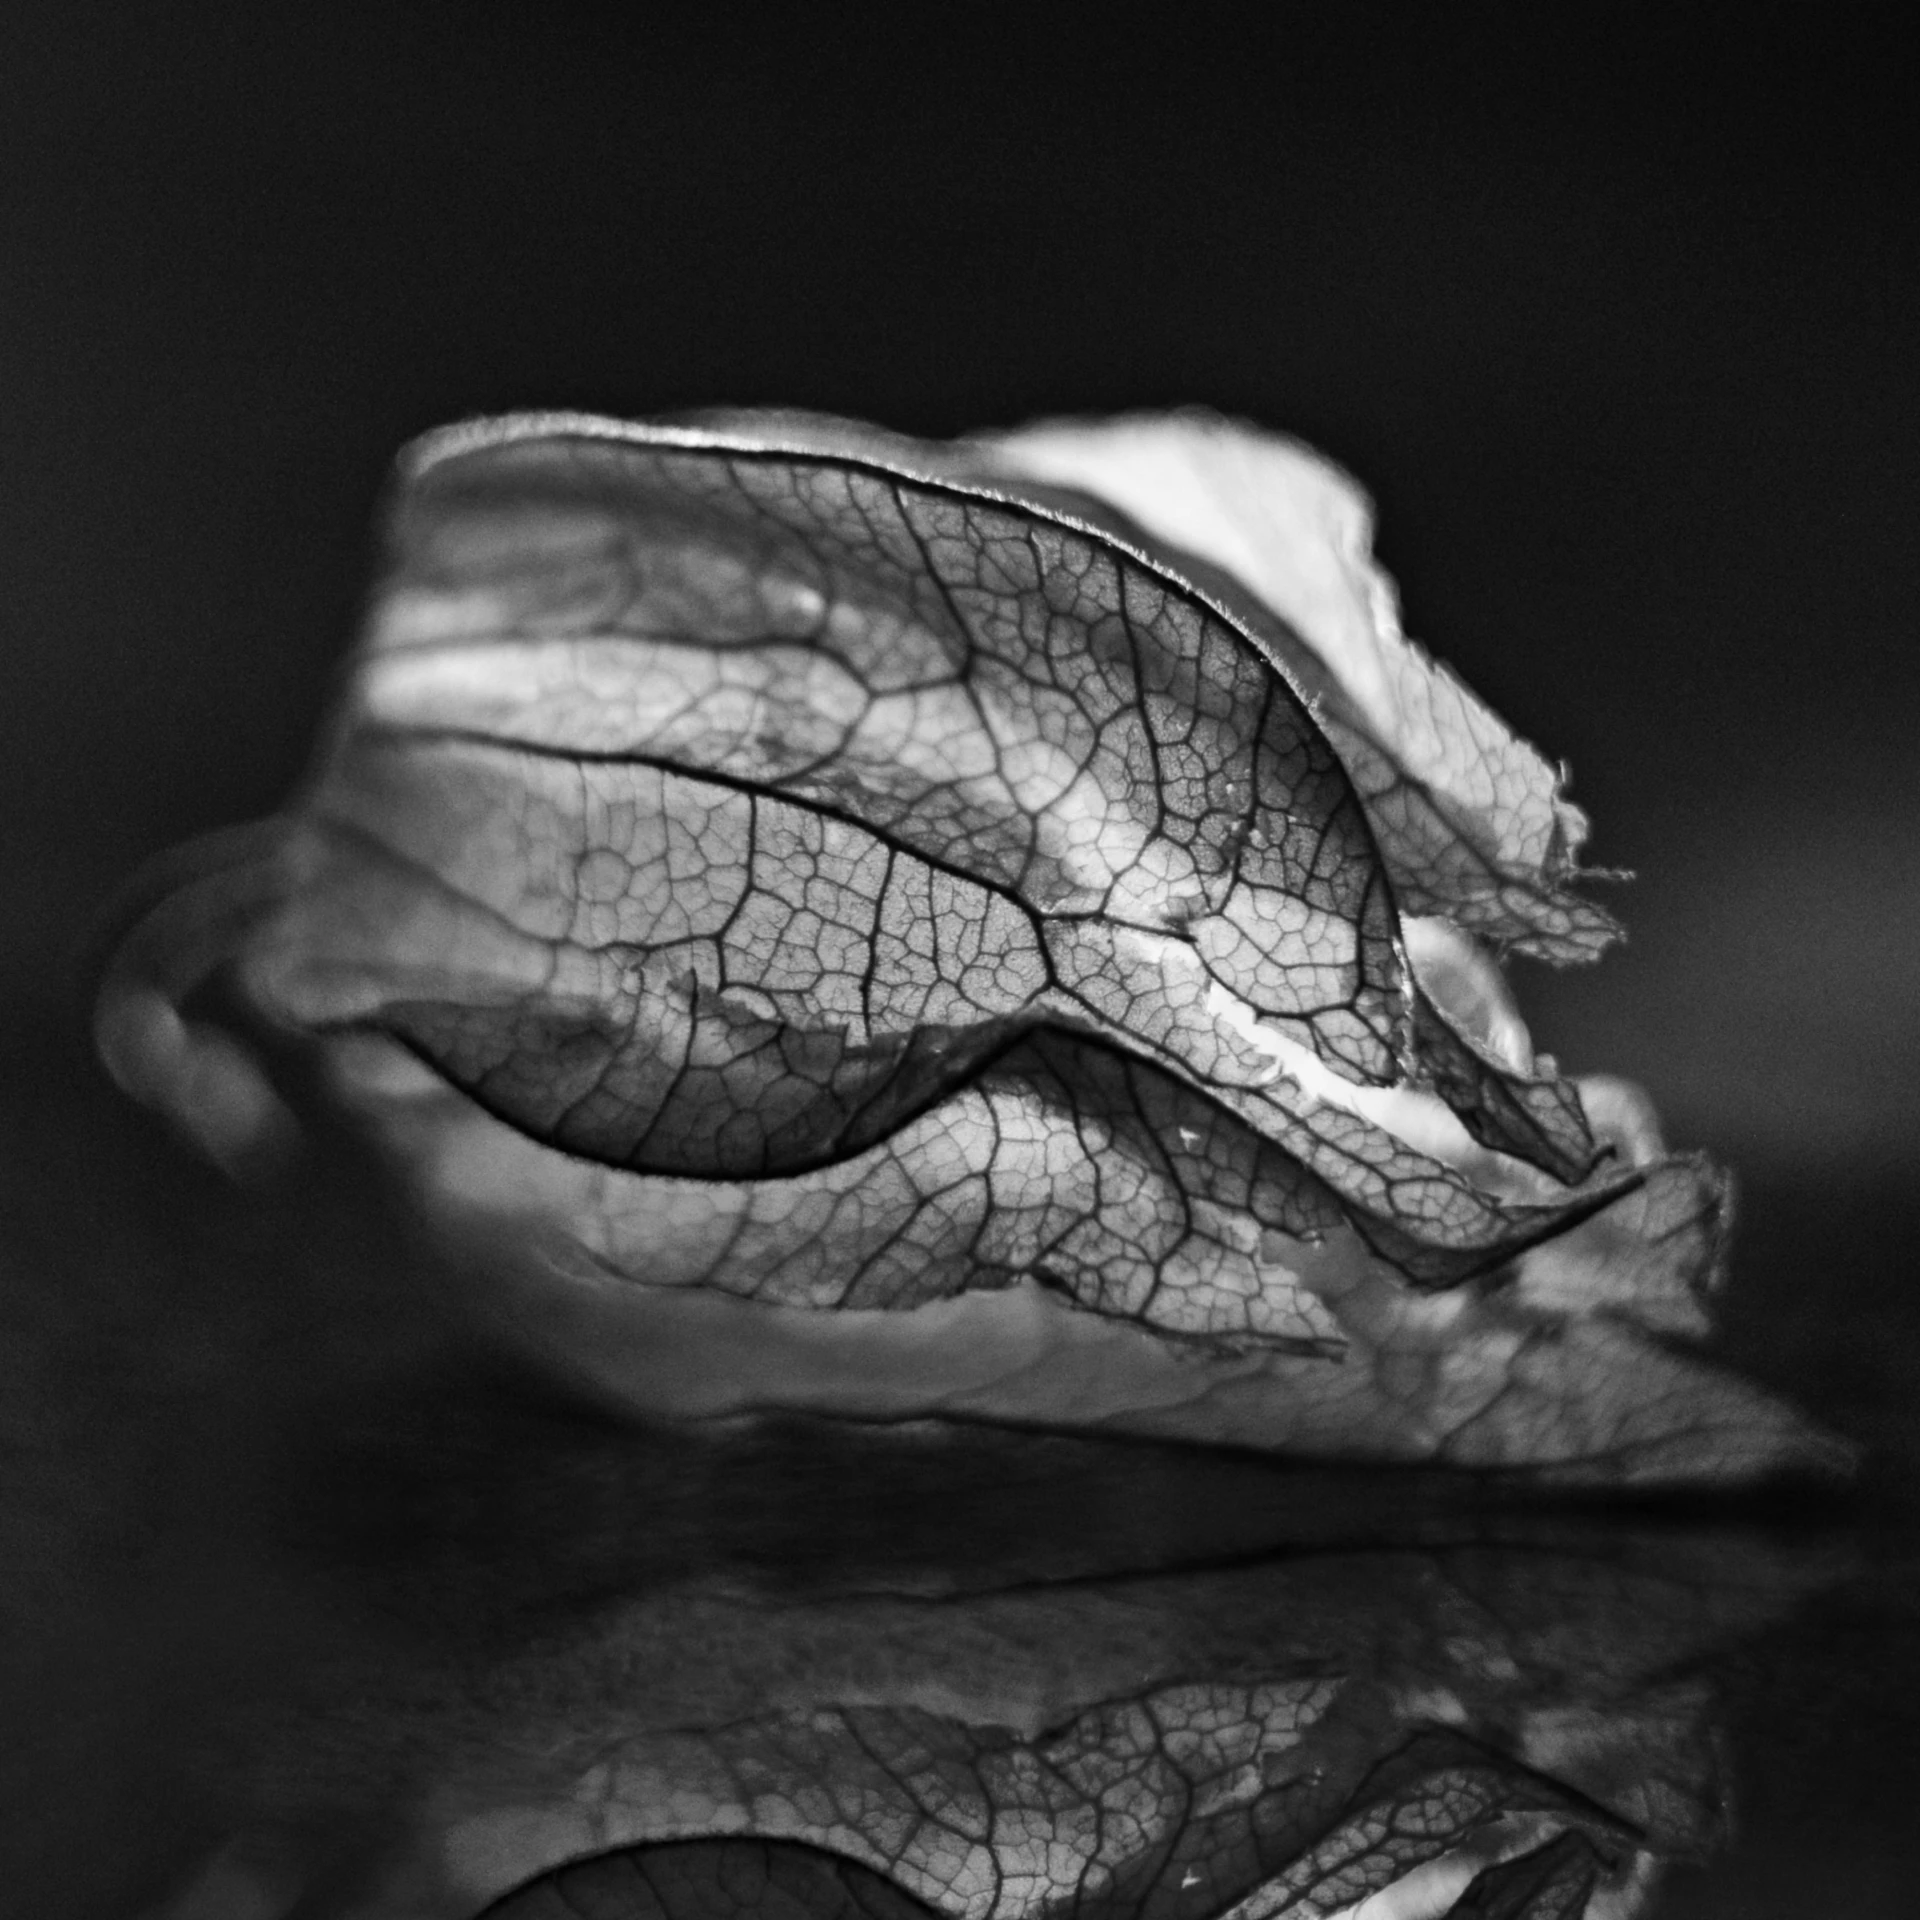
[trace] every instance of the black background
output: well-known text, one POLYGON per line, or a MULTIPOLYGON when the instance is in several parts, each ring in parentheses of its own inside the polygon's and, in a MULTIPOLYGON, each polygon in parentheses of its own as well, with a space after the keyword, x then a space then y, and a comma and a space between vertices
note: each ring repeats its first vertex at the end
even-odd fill
MULTIPOLYGON (((111 887, 163 845, 272 807, 297 776, 364 590, 373 506, 396 446, 419 429, 469 412, 556 405, 635 414, 713 403, 811 405, 934 435, 1048 414, 1204 402, 1301 435, 1371 487, 1410 629, 1574 773, 1599 862, 1641 874, 1615 901, 1634 938, 1593 972, 1521 978, 1538 1039, 1574 1068, 1627 1071, 1652 1087, 1680 1140, 1720 1148, 1746 1178, 1748 1248, 1730 1308, 1735 1351, 1897 1457, 1916 1448, 1920 1347, 1908 1252, 1920 1212, 1920 759, 1917 187, 1906 149, 1917 79, 1889 10, 1304 8, 1175 13, 1131 34, 1115 18, 1072 36, 1030 9, 901 9, 882 30, 835 8, 730 15, 669 8, 25 6, 0 20, 0 1062, 13 1127, 25 1130, 86 1067, 74 958, 111 887)), ((1819 1717, 1822 1671, 1747 1708, 1751 1749, 1772 1706, 1804 1715, 1758 1783, 1759 1848, 1684 1910, 1729 1913, 1802 1881, 1875 1912, 1873 1776, 1893 1806, 1915 1737, 1819 1717)), ((1842 1622, 1856 1665, 1882 1616, 1842 1622)))

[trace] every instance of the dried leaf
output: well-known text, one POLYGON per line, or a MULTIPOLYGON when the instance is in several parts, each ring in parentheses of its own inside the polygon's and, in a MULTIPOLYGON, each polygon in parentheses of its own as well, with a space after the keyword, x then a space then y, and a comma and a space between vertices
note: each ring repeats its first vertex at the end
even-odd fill
POLYGON ((1132 1426, 1247 1444, 1656 1481, 1751 1477, 1840 1457, 1759 1394, 1630 1330, 1698 1331, 1725 1210, 1715 1172, 1594 1127, 1581 1089, 1536 1057, 1480 935, 1543 948, 1583 921, 1560 887, 1578 825, 1538 760, 1399 638, 1353 496, 1296 450, 1185 421, 937 448, 796 416, 674 429, 542 416, 451 430, 414 452, 395 501, 389 566, 318 770, 284 821, 227 847, 132 931, 102 993, 101 1042, 120 1075, 234 1162, 299 1096, 249 1069, 245 1029, 319 1061, 328 1111, 364 1129, 451 1248, 533 1320, 575 1327, 590 1375, 655 1411, 720 1413, 772 1405, 1132 1426), (1082 484, 1112 455, 1120 514, 1183 538, 1234 472, 1257 484, 1207 560, 1242 571, 1214 594, 1021 473, 1082 484), (1341 731, 1360 723, 1499 885, 1455 885, 1456 850, 1411 855, 1341 731), (1172 476, 1166 525, 1132 489, 1147 453, 1172 476))
POLYGON ((1494 944, 1563 963, 1595 958, 1619 933, 1611 917, 1571 891, 1587 821, 1561 794, 1561 775, 1458 681, 1401 633, 1393 585, 1371 558, 1371 504, 1352 479, 1300 444, 1198 410, 1112 421, 1046 423, 976 441, 985 468, 1080 491, 1121 510, 1194 572, 1217 569, 1242 587, 1261 638, 1315 700, 1320 718, 1361 794, 1405 912, 1443 915, 1494 944))

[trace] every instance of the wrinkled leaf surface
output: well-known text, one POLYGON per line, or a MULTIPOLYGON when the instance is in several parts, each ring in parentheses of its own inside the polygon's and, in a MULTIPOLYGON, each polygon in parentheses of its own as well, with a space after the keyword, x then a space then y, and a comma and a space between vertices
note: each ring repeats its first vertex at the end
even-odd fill
POLYGON ((1604 931, 1566 888, 1582 826, 1543 763, 1403 638, 1364 551, 1365 509, 1301 451, 1178 420, 933 447, 796 415, 671 429, 544 416, 455 430, 422 443, 397 491, 388 569, 313 780, 285 819, 210 861, 133 932, 103 999, 102 1038, 122 1077, 223 1145, 277 1102, 197 1000, 219 981, 248 1021, 312 1049, 330 1094, 479 1267, 501 1267, 581 1323, 575 1349, 642 1401, 675 1378, 665 1411, 739 1411, 763 1404, 1106 1423, 1241 1443, 1645 1479, 1745 1477, 1834 1458, 1763 1397, 1635 1334, 1702 1331, 1726 1207, 1722 1180, 1535 1057, 1485 942, 1571 958, 1604 931))

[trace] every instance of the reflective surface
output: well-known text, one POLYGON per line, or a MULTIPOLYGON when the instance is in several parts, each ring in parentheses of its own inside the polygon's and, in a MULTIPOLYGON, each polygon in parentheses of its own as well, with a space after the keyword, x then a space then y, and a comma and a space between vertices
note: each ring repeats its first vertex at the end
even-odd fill
POLYGON ((1904 1506, 1914 1308, 1900 1296, 1901 1204, 1886 1195, 1813 1206, 1780 1189, 1751 1194, 1730 1341, 1738 1356, 1878 1448, 1879 1472, 1850 1507, 1543 1508, 1452 1478, 1299 1470, 1243 1456, 933 1426, 636 1432, 579 1409, 478 1342, 342 1167, 245 1204, 79 1075, 8 1141, 8 1724, 23 1779, 8 1800, 9 1875, 35 1912, 225 1917, 519 1913, 1327 1913, 1396 1882, 1405 1912, 1440 1912, 1484 1868, 1468 1911, 1694 1914, 1905 1911, 1905 1804, 1917 1754, 1913 1537, 1904 1506), (1814 1281, 1825 1270, 1878 1317, 1831 1316, 1814 1281), (615 1849, 732 1836, 732 1842, 613 1859, 615 1849))

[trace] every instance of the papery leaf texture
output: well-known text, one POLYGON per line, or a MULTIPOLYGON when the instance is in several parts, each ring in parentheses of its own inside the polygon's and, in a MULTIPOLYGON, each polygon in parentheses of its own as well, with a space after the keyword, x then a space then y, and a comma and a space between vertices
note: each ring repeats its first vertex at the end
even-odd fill
POLYGON ((1252 592, 1255 629, 1319 700, 1322 723, 1357 783, 1404 909, 1448 915, 1463 927, 1502 946, 1564 963, 1593 959, 1619 934, 1612 917, 1576 892, 1577 856, 1588 832, 1585 817, 1562 796, 1562 775, 1400 630, 1394 587, 1371 557, 1372 510, 1363 492, 1346 476, 1298 443, 1197 411, 1111 421, 1045 423, 979 442, 989 460, 1047 484, 1082 491, 1123 512, 1182 556, 1186 569, 1217 568, 1252 592))
POLYGON ((130 930, 102 994, 101 1043, 123 1081, 232 1157, 303 1100, 246 1064, 263 1035, 318 1062, 328 1111, 368 1134, 443 1238, 605 1390, 672 1414, 812 1406, 870 1418, 939 1412, 1621 1480, 1711 1480, 1838 1464, 1840 1455, 1765 1396, 1644 1332, 1699 1334, 1719 1267, 1726 1187, 1704 1160, 1666 1155, 1643 1104, 1537 1059, 1494 956, 1501 947, 1572 959, 1603 945, 1610 923, 1571 891, 1582 824, 1547 765, 1400 634, 1353 489, 1299 448, 1189 416, 932 445, 803 415, 662 426, 536 415, 448 430, 410 453, 395 495, 386 570, 314 774, 284 816, 215 850, 130 930))

